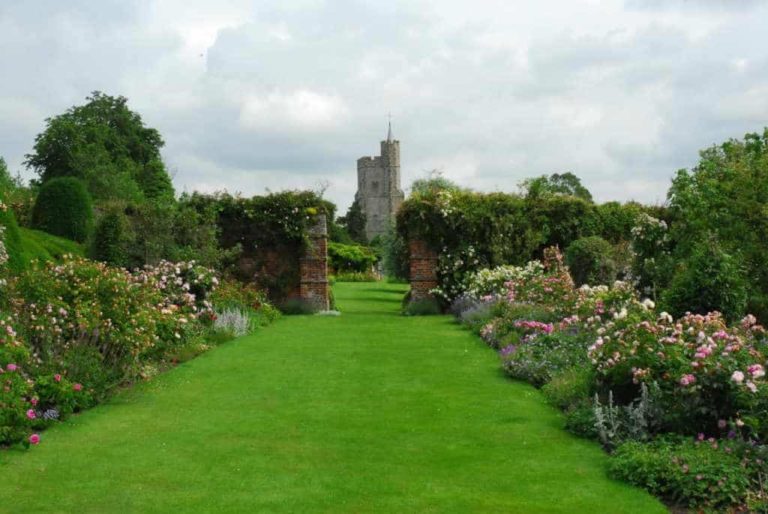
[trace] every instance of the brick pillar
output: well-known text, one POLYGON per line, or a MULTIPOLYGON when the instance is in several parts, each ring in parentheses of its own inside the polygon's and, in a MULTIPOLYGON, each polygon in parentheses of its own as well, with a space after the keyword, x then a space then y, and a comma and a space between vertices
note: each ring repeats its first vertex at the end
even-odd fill
POLYGON ((410 240, 409 245, 410 267, 410 281, 411 291, 410 302, 434 298, 429 291, 438 286, 437 274, 438 254, 431 248, 430 248, 423 240, 410 240))
POLYGON ((304 253, 299 259, 300 267, 300 298, 319 310, 329 310, 329 293, 327 261, 327 230, 326 219, 325 215, 318 215, 316 224, 310 227, 308 235, 309 244, 304 253))

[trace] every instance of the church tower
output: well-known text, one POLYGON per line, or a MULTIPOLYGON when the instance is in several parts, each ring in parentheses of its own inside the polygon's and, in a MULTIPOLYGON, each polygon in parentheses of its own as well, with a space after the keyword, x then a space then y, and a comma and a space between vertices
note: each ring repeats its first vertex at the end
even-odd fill
POLYGON ((388 127, 387 139, 381 142, 381 155, 374 157, 363 157, 357 160, 358 189, 356 198, 366 216, 366 235, 369 240, 385 233, 390 223, 394 222, 395 213, 404 199, 404 194, 401 189, 400 178, 400 143, 392 137, 391 120, 388 127))

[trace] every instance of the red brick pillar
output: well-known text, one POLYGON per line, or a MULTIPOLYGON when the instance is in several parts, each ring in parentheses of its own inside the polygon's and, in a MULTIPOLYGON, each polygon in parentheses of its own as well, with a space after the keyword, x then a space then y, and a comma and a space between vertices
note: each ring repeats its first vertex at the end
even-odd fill
POLYGON ((329 293, 327 261, 327 230, 326 219, 325 215, 319 215, 316 223, 308 230, 309 244, 304 253, 300 258, 300 295, 301 299, 312 305, 316 310, 329 310, 329 293))
POLYGON ((410 267, 410 283, 411 289, 410 302, 434 298, 430 291, 438 286, 437 274, 438 254, 422 240, 411 240, 409 243, 410 267))

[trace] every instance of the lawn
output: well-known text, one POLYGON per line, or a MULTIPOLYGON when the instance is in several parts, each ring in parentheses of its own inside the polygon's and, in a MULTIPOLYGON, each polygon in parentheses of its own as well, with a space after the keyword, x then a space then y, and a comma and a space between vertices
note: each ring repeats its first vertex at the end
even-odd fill
POLYGON ((43 444, 29 451, 0 451, 0 512, 477 512, 650 513, 667 511, 660 503, 644 492, 606 478, 606 456, 597 445, 574 437, 562 431, 562 418, 533 387, 504 378, 494 353, 446 316, 404 318, 397 313, 405 286, 374 283, 343 284, 334 289, 343 314, 339 317, 291 316, 257 333, 226 344, 151 381, 120 394, 109 402, 43 433, 43 444))

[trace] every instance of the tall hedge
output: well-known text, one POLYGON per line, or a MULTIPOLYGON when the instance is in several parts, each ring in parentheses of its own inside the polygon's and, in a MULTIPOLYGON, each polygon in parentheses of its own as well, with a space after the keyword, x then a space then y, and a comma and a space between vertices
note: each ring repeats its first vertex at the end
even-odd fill
POLYGON ((40 189, 32 214, 32 222, 34 227, 52 234, 67 238, 79 242, 84 242, 90 234, 93 224, 93 210, 91 198, 84 184, 79 180, 73 177, 62 177, 48 180, 40 189))

